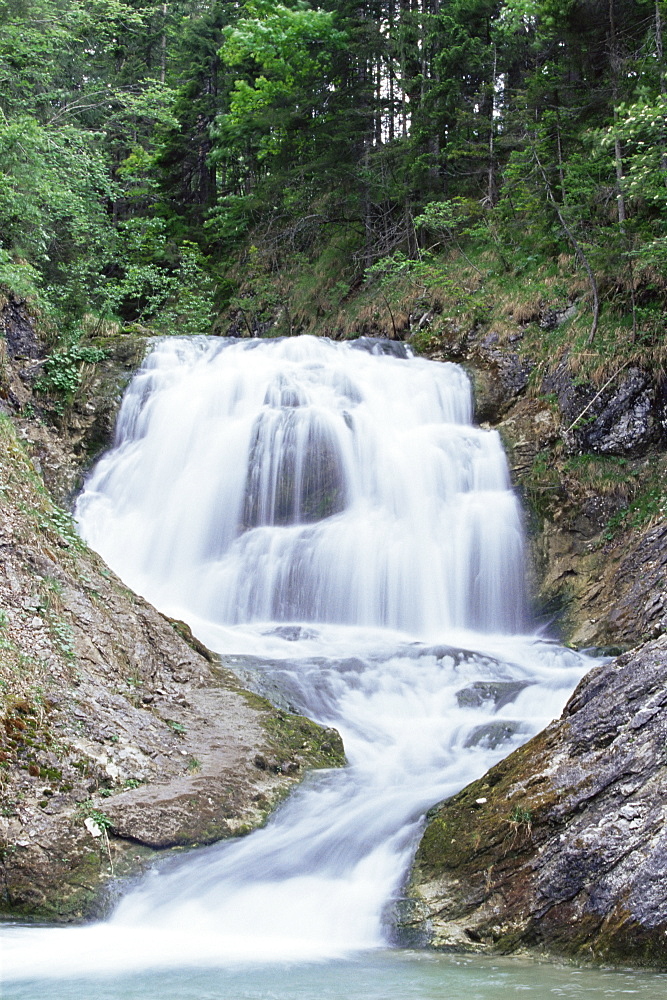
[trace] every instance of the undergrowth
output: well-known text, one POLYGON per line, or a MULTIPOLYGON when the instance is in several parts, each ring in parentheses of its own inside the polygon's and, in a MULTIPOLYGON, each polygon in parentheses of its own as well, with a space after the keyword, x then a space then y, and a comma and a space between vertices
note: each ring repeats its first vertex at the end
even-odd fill
POLYGON ((414 260, 397 251, 360 272, 350 243, 333 235, 327 242, 279 259, 268 249, 252 245, 231 276, 240 288, 218 326, 233 324, 238 336, 286 336, 303 333, 343 340, 367 334, 409 341, 416 353, 457 355, 471 331, 481 340, 492 333, 499 342, 534 362, 529 391, 538 395, 544 374, 562 360, 574 376, 599 385, 631 366, 667 369, 667 347, 663 336, 664 288, 647 273, 636 278, 636 331, 628 305, 630 293, 617 278, 599 275, 602 305, 599 326, 590 344, 591 304, 588 283, 571 254, 563 253, 556 257, 520 254, 501 256, 487 245, 446 248, 443 252, 422 251, 414 260))
POLYGON ((638 486, 636 493, 625 508, 619 511, 610 518, 604 533, 605 540, 611 541, 624 530, 643 528, 648 525, 654 520, 663 519, 667 516, 667 471, 664 461, 652 470, 652 474, 638 486))

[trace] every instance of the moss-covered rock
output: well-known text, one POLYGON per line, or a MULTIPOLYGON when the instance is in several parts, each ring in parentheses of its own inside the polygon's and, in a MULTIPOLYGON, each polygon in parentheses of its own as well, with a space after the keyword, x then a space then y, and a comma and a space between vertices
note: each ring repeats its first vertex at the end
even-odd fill
POLYGON ((664 711, 667 703, 664 679, 667 666, 667 636, 598 667, 581 682, 565 709, 562 718, 431 813, 418 851, 401 920, 408 941, 420 940, 436 948, 500 952, 528 949, 596 961, 667 968, 667 837, 664 805, 667 795, 664 711))

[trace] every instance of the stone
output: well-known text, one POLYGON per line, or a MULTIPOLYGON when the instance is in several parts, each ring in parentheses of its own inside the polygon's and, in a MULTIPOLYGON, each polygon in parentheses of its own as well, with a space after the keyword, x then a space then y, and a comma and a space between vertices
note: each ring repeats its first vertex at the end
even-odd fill
POLYGON ((590 383, 576 383, 564 362, 543 380, 542 392, 557 394, 563 428, 563 439, 569 453, 574 454, 585 452, 621 456, 645 454, 647 450, 665 439, 665 388, 648 373, 638 368, 628 368, 600 390, 590 383))
POLYGON ((497 423, 516 401, 525 393, 533 364, 515 353, 498 346, 492 333, 464 363, 472 378, 475 402, 475 419, 479 422, 497 423))
POLYGON ((665 737, 667 635, 598 666, 583 679, 558 721, 432 812, 417 853, 408 893, 414 904, 405 921, 406 941, 420 938, 432 947, 508 953, 519 949, 589 960, 664 968, 667 964, 667 755, 665 737))
POLYGON ((78 920, 101 914, 110 873, 109 851, 118 876, 136 873, 162 850, 205 843, 246 832, 261 824, 309 767, 333 767, 345 762, 340 736, 244 690, 237 677, 180 622, 171 621, 133 593, 77 537, 42 488, 10 421, 0 419, 0 482, 10 483, 0 503, 0 537, 5 538, 0 565, 0 611, 4 612, 0 662, 0 710, 5 714, 0 743, 3 765, 3 821, 0 825, 0 911, 14 918, 32 916, 50 920, 78 920), (34 656, 37 630, 51 629, 52 650, 48 661, 34 656), (65 549, 56 544, 63 531, 70 545, 65 549), (253 762, 260 756, 268 762, 264 771, 253 762))
POLYGON ((499 720, 483 724, 474 728, 464 740, 464 747, 481 746, 488 749, 495 749, 510 740, 521 730, 521 724, 513 720, 499 720))
POLYGON ((17 359, 35 360, 43 357, 45 352, 37 336, 35 331, 33 318, 25 302, 15 298, 9 298, 0 309, 0 329, 4 333, 10 358, 17 359))
POLYGON ((84 825, 92 837, 97 838, 103 836, 103 831, 98 824, 93 818, 89 817, 84 820, 84 825))
POLYGON ((479 707, 488 702, 492 702, 497 710, 501 708, 515 700, 519 693, 528 686, 528 682, 518 681, 477 681, 455 693, 459 707, 469 707, 474 708, 479 707))

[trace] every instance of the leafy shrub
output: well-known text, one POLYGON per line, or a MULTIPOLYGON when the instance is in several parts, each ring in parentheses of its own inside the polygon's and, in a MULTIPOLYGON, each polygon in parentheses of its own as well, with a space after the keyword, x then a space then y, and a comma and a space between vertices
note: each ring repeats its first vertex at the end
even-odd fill
POLYGON ((43 365, 42 372, 34 387, 40 392, 48 394, 54 394, 67 401, 71 400, 81 382, 82 368, 85 363, 93 364, 103 360, 107 357, 107 352, 100 348, 74 345, 52 353, 47 357, 43 365))

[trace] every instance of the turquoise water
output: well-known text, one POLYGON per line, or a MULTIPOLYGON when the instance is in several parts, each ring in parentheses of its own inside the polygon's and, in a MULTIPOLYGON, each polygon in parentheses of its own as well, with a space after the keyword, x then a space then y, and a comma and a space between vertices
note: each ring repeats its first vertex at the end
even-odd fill
POLYGON ((667 993, 667 975, 635 972, 591 969, 510 958, 495 959, 416 952, 395 951, 366 954, 350 961, 340 962, 215 970, 189 970, 105 979, 42 980, 11 985, 2 993, 3 1000, 499 1000, 503 998, 566 998, 570 1000, 587 1000, 591 998, 635 997, 639 1000, 663 1000, 667 993))

